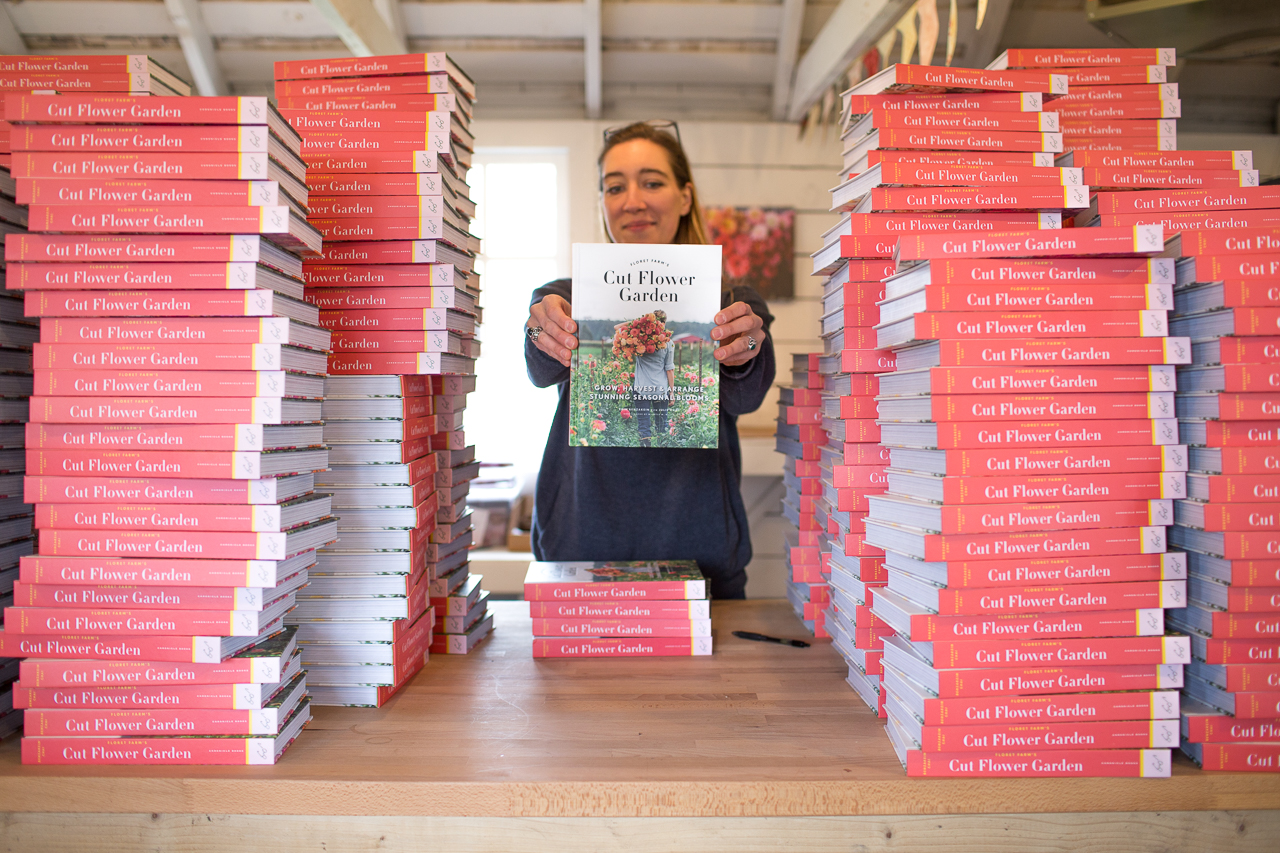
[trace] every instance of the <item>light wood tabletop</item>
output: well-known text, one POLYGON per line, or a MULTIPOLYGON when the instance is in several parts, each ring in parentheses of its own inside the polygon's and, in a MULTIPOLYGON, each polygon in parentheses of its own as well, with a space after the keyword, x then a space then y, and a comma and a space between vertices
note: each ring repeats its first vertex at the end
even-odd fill
POLYGON ((906 778, 879 722, 845 683, 843 660, 825 641, 803 649, 736 639, 729 632, 739 628, 779 636, 805 636, 785 601, 716 602, 714 656, 617 660, 532 660, 531 631, 525 602, 494 602, 496 632, 469 656, 439 656, 383 709, 317 708, 314 721, 275 767, 23 767, 16 737, 0 745, 0 802, 5 812, 211 812, 225 814, 543 816, 778 816, 1280 809, 1280 775, 1204 773, 1180 757, 1171 779, 1095 779, 923 780, 906 778))

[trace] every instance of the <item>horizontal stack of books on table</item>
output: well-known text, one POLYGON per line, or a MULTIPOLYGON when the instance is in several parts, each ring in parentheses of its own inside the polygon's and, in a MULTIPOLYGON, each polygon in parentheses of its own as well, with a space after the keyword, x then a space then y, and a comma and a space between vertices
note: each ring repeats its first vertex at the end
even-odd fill
POLYGON ((305 194, 288 202, 278 181, 242 179, 235 172, 257 154, 288 169, 301 143, 263 98, 173 98, 156 110, 151 99, 119 95, 10 95, 4 113, 12 125, 19 198, 31 202, 31 233, 6 238, 7 286, 23 291, 26 314, 41 323, 26 438, 25 500, 34 505, 39 554, 23 557, 0 648, 26 658, 13 700, 31 719, 21 749, 26 763, 89 764, 274 763, 311 717, 295 634, 283 626, 319 549, 337 536, 329 498, 314 491, 314 475, 328 466, 320 418, 329 333, 318 326, 318 309, 302 301, 301 255, 319 250, 319 237, 293 209, 305 210, 305 194), (148 153, 159 142, 193 156, 177 177, 151 178, 147 158, 187 156, 148 153), (78 173, 68 176, 58 162, 147 170, 129 180, 78 173))
POLYGON ((533 626, 533 656, 537 658, 565 657, 584 658, 711 655, 713 645, 707 583, 694 561, 612 561, 604 562, 531 562, 524 584, 524 597, 529 603, 533 626))
POLYGON ((462 431, 467 395, 475 389, 474 365, 479 353, 479 283, 472 266, 479 242, 468 230, 475 209, 465 180, 475 142, 469 129, 475 85, 444 53, 432 54, 276 62, 276 93, 283 114, 302 137, 310 193, 309 220, 326 235, 323 258, 305 264, 306 299, 320 308, 320 323, 334 335, 325 399, 325 433, 333 465, 320 486, 332 492, 340 517, 340 540, 322 552, 313 583, 294 615, 317 704, 382 705, 425 665, 428 653, 466 654, 493 629, 479 575, 470 575, 468 557, 473 535, 467 495, 480 466, 462 431))

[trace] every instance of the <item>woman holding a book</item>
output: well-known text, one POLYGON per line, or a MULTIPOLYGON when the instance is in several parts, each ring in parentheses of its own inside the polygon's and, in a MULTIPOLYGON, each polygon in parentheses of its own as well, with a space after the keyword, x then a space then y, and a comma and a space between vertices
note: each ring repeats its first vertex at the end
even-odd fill
MULTIPOLYGON (((569 364, 578 342, 570 305, 571 281, 557 280, 535 290, 526 327, 525 365, 538 388, 559 385, 559 402, 538 476, 532 534, 535 558, 546 561, 696 559, 716 598, 743 598, 746 584, 745 568, 752 555, 746 512, 740 492, 741 464, 736 418, 761 406, 775 375, 775 359, 768 328, 773 319, 764 300, 749 286, 724 292, 710 337, 718 346, 713 355, 720 364, 719 447, 708 450, 654 447, 569 447, 569 364)), ((606 230, 612 243, 708 244, 691 171, 674 122, 643 122, 605 131, 604 147, 598 161, 606 230)))

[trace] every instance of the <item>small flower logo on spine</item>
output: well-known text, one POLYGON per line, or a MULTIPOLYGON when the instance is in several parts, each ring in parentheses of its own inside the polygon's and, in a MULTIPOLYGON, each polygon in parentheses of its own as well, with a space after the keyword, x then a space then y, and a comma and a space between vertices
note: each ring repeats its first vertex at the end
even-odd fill
POLYGON ((580 341, 571 366, 569 443, 577 447, 620 447, 716 448, 719 434, 719 364, 712 355, 718 346, 710 337, 715 315, 720 309, 721 251, 719 246, 671 245, 575 244, 572 307, 580 341))

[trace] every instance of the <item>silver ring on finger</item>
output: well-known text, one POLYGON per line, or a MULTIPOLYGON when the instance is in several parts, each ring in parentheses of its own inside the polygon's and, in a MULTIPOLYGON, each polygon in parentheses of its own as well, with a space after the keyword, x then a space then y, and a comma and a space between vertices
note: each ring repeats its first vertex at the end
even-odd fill
POLYGON ((754 350, 758 347, 758 342, 751 336, 747 336, 746 340, 747 342, 747 348, 750 352, 754 350))
POLYGON ((536 344, 540 336, 543 331, 543 327, 539 326, 533 327, 526 327, 526 335, 531 342, 536 344))

